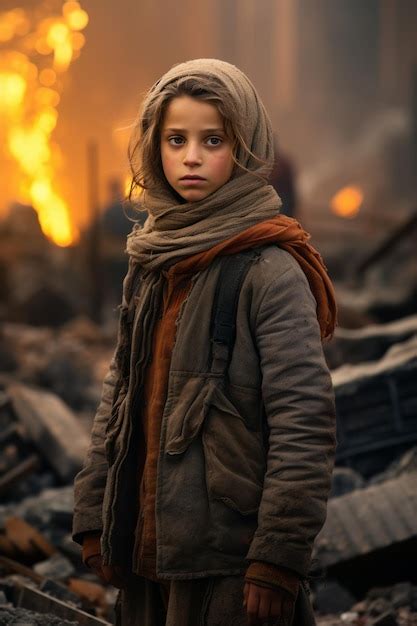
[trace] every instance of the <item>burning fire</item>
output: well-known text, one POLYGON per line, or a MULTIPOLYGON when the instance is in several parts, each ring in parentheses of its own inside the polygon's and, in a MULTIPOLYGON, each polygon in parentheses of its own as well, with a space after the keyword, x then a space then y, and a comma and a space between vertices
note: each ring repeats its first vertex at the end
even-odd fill
POLYGON ((347 186, 337 192, 331 200, 330 205, 332 211, 337 215, 344 218, 354 218, 358 213, 363 202, 364 196, 362 190, 356 186, 347 186))
POLYGON ((19 8, 0 13, 0 123, 0 135, 9 157, 17 163, 19 171, 19 200, 32 204, 38 214, 40 225, 45 235, 60 246, 68 246, 77 239, 78 233, 71 220, 69 207, 56 189, 55 175, 63 159, 58 146, 51 137, 58 120, 57 108, 63 87, 62 76, 72 62, 78 57, 85 42, 85 37, 81 32, 88 24, 88 16, 78 2, 68 0, 63 4, 56 2, 61 10, 55 17, 39 18, 40 14, 50 10, 51 2, 45 3, 32 12, 19 8))

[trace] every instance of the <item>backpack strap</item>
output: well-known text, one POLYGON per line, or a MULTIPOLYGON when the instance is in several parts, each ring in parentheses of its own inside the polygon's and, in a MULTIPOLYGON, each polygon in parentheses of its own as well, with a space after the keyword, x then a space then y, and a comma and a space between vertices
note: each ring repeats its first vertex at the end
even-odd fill
POLYGON ((230 362, 236 337, 236 317, 239 298, 242 285, 250 266, 259 255, 257 251, 252 249, 236 254, 223 257, 212 309, 211 334, 211 360, 210 371, 219 376, 226 376, 230 362))

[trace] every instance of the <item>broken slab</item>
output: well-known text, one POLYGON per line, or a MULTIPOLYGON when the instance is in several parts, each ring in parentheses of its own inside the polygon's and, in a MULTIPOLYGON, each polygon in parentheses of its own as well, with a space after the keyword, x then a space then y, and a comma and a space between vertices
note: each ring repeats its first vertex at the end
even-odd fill
POLYGON ((332 378, 336 399, 338 448, 336 454, 336 462, 340 465, 347 465, 367 478, 384 470, 389 463, 417 442, 417 387, 415 383, 417 375, 417 335, 389 349, 382 359, 373 362, 344 366, 332 372, 332 378))
POLYGON ((345 364, 356 364, 374 361, 381 359, 387 351, 395 344, 404 342, 417 334, 417 314, 384 324, 371 324, 358 329, 353 329, 337 327, 332 341, 324 345, 327 360, 330 368, 335 369, 345 364))
POLYGON ((319 565, 328 568, 383 549, 410 540, 417 540, 417 472, 412 472, 391 480, 329 500, 326 523, 316 539, 315 550, 319 565))
POLYGON ((89 442, 88 434, 66 404, 57 396, 49 392, 29 387, 15 382, 7 388, 16 417, 25 427, 27 434, 52 467, 63 482, 70 482, 81 468, 89 442))
POLYGON ((22 585, 15 588, 15 602, 16 606, 43 614, 49 614, 61 619, 70 622, 74 622, 83 626, 110 626, 110 623, 102 619, 95 617, 90 614, 47 594, 26 585, 22 585))

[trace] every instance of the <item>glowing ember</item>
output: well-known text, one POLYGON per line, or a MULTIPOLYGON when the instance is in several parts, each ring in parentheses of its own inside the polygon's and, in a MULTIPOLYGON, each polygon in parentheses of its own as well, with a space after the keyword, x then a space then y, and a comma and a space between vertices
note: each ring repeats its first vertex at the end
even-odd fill
POLYGON ((88 24, 88 15, 81 7, 79 2, 68 1, 63 4, 55 0, 56 16, 50 16, 52 2, 39 3, 33 14, 21 8, 0 13, 0 43, 7 43, 8 47, 0 52, 0 140, 8 155, 18 166, 17 194, 20 201, 32 204, 37 212, 41 227, 45 235, 61 246, 71 245, 78 237, 78 233, 71 221, 69 208, 56 189, 56 175, 61 159, 59 148, 50 138, 57 123, 58 115, 56 108, 59 104, 62 82, 59 76, 65 72, 73 60, 77 58, 86 38, 81 32, 88 24), (39 21, 39 16, 43 11, 44 17, 39 21))
POLYGON ((349 186, 342 189, 335 194, 331 200, 330 207, 333 212, 340 217, 347 218, 354 218, 358 213, 361 207, 364 198, 362 190, 356 186, 349 186))

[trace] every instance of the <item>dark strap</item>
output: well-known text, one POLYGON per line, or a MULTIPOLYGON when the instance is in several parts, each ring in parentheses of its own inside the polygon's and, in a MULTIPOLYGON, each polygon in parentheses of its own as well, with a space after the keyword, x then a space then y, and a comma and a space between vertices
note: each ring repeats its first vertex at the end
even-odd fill
POLYGON ((254 250, 249 250, 230 256, 225 256, 222 260, 222 264, 216 288, 212 311, 212 325, 211 338, 213 346, 213 351, 219 344, 226 347, 226 357, 224 360, 224 369, 223 373, 226 373, 229 362, 230 363, 236 336, 236 321, 237 309, 241 288, 245 277, 253 260, 260 255, 254 250))

